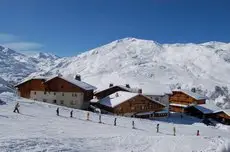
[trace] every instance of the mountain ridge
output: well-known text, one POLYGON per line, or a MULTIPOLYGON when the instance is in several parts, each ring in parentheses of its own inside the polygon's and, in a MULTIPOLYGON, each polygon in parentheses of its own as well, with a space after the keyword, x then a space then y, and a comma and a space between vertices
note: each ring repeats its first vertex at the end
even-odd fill
POLYGON ((35 70, 30 71, 25 77, 28 75, 31 77, 37 75, 47 76, 57 74, 61 74, 65 76, 73 78, 77 74, 81 74, 83 80, 100 88, 108 87, 108 83, 121 84, 129 84, 134 87, 144 87, 156 93, 164 92, 179 87, 186 89, 196 88, 199 92, 208 96, 223 108, 230 108, 230 97, 229 93, 230 83, 229 77, 230 73, 230 43, 214 42, 209 42, 197 44, 193 43, 181 44, 183 43, 169 44, 161 44, 151 40, 144 40, 130 37, 128 38, 120 39, 72 57, 68 57, 53 59, 46 61, 39 62, 31 65, 36 65, 35 70))

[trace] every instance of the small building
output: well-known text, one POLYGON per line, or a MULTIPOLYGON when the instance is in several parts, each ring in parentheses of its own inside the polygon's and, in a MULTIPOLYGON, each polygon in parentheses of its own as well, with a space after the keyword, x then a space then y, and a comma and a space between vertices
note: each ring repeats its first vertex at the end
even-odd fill
POLYGON ((209 103, 205 103, 207 104, 192 105, 186 108, 186 113, 192 116, 194 116, 200 118, 200 119, 211 118, 213 117, 215 113, 222 111, 222 109, 213 104, 209 103))
MULTIPOLYGON (((142 85, 141 88, 136 88, 130 87, 130 85, 129 84, 123 85, 114 85, 111 83, 108 88, 106 88, 99 90, 94 93, 94 95, 97 99, 101 99, 114 93, 118 91, 122 91, 134 93, 140 93, 150 98, 155 101, 157 101, 167 106, 165 107, 168 107, 169 103, 169 96, 172 92, 167 88, 166 90, 164 86, 158 86, 160 85, 155 86, 155 84, 151 85, 142 85), (162 91, 163 90, 165 91, 162 91)), ((92 100, 92 104, 96 104, 96 100, 92 100)))
POLYGON ((205 104, 206 98, 205 96, 198 93, 186 90, 177 89, 172 91, 172 95, 170 95, 169 99, 170 107, 170 111, 177 112, 185 112, 185 108, 186 108, 191 105, 204 104, 205 104))
POLYGON ((131 89, 129 84, 124 85, 126 86, 120 85, 114 85, 111 83, 108 88, 104 88, 100 90, 97 90, 94 94, 94 96, 98 99, 100 99, 105 98, 105 97, 110 95, 118 91, 134 92, 138 92, 138 90, 133 88, 132 87, 131 89))
POLYGON ((20 83, 15 86, 18 90, 18 94, 22 97, 40 101, 61 105, 74 108, 83 109, 87 109, 89 105, 90 101, 93 97, 93 92, 96 88, 93 86, 82 81, 81 80, 79 76, 78 76, 74 79, 65 78, 65 77, 58 75, 59 76, 48 77, 50 78, 40 77, 33 77, 35 78, 28 79, 20 83))
POLYGON ((99 100, 97 106, 101 109, 108 112, 120 115, 130 116, 134 116, 136 113, 145 112, 155 112, 163 110, 165 107, 166 106, 145 96, 139 93, 132 93, 124 91, 118 91, 104 98, 99 100))
POLYGON ((228 110, 224 110, 217 112, 216 111, 212 117, 214 119, 224 124, 230 125, 230 109, 226 109, 228 110))

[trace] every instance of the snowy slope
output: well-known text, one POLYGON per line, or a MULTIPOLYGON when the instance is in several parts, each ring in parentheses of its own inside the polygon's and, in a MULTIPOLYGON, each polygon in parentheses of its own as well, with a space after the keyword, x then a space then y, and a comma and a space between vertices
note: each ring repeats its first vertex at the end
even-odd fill
MULTIPOLYGON (((60 73, 66 76, 72 77, 76 74, 81 74, 84 80, 96 86, 100 89, 108 86, 108 84, 112 82, 116 84, 124 84, 128 83, 132 87, 142 87, 157 94, 161 92, 168 92, 169 88, 173 89, 179 86, 186 89, 190 89, 194 87, 212 99, 217 99, 216 101, 221 106, 225 108, 230 108, 230 101, 228 89, 230 86, 230 81, 229 77, 230 73, 230 43, 211 42, 200 44, 194 44, 190 43, 186 44, 160 44, 153 41, 143 40, 132 38, 127 38, 118 40, 103 46, 84 53, 74 57, 62 58, 58 60, 45 72, 39 72, 39 74, 48 75, 60 73)), ((37 72, 32 75, 38 74, 37 72)))
POLYGON ((8 103, 0 106, 0 146, 1 152, 24 152, 47 151, 53 152, 56 151, 68 151, 72 152, 76 151, 95 152, 104 152, 111 151, 121 152, 119 151, 132 152, 196 152, 200 151, 205 152, 222 152, 230 150, 229 144, 230 134, 230 128, 227 126, 220 126, 217 128, 205 126, 205 125, 198 122, 201 120, 190 117, 184 117, 182 121, 180 117, 174 115, 168 119, 162 119, 153 121, 121 117, 117 117, 117 126, 113 126, 114 116, 102 115, 102 124, 98 124, 98 115, 94 113, 90 113, 90 121, 86 121, 86 112, 84 111, 74 109, 74 117, 69 119, 69 113, 71 109, 62 107, 60 109, 60 117, 56 116, 55 113, 57 106, 25 99, 19 99, 11 94, 5 93, 0 95, 0 99, 8 103), (15 104, 15 101, 19 101, 21 114, 12 113, 12 110, 15 104), (160 133, 156 133, 156 124, 160 123, 160 133), (136 129, 132 129, 131 122, 134 121, 136 129), (173 136, 173 127, 176 127, 176 136, 173 136), (196 131, 200 130, 200 136, 196 136, 196 131))
POLYGON ((1 77, 5 80, 13 83, 17 82, 24 78, 30 74, 37 71, 41 71, 46 68, 52 65, 52 64, 58 57, 51 54, 45 53, 38 53, 34 56, 31 56, 20 53, 15 51, 11 49, 0 46, 0 77, 1 77))
POLYGON ((14 87, 6 81, 4 79, 0 78, 0 93, 5 92, 15 92, 14 87))

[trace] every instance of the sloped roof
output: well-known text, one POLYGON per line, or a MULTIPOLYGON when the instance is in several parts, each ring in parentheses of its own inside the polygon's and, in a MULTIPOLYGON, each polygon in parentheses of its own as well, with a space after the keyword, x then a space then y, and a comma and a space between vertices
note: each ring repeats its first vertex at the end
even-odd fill
POLYGON ((149 86, 144 85, 143 84, 140 88, 134 87, 129 88, 123 85, 115 85, 111 87, 101 87, 101 88, 96 90, 96 94, 104 91, 108 89, 110 89, 116 87, 120 87, 120 88, 129 92, 138 93, 138 90, 140 89, 142 90, 142 94, 145 95, 160 95, 162 96, 166 94, 170 94, 173 92, 169 91, 169 88, 166 92, 165 90, 167 90, 164 88, 167 88, 163 86, 147 85, 149 86))
POLYGON ((115 85, 111 87, 101 88, 96 90, 96 94, 104 91, 110 89, 117 87, 119 87, 124 90, 130 92, 137 93, 138 91, 138 89, 136 88, 129 88, 125 86, 121 85, 115 85))
POLYGON ((165 105, 157 101, 151 99, 143 95, 138 93, 134 93, 122 91, 117 91, 119 92, 116 92, 100 100, 99 99, 99 103, 108 107, 113 107, 111 108, 115 107, 120 104, 138 95, 144 96, 146 98, 150 100, 163 106, 165 106, 165 105), (118 96, 115 95, 118 94, 118 96))
POLYGON ((111 95, 104 98, 99 101, 99 103, 108 107, 113 107, 111 108, 115 107, 120 104, 138 95, 138 93, 133 93, 122 91, 118 91, 118 92, 111 94, 111 95), (118 94, 117 98, 116 95, 116 94, 118 94))
POLYGON ((226 109, 222 111, 224 111, 224 113, 226 113, 229 117, 230 115, 230 109, 226 109))
POLYGON ((191 91, 187 90, 180 89, 176 89, 172 91, 175 92, 173 91, 178 92, 182 92, 197 100, 200 100, 207 99, 207 97, 198 93, 195 93, 191 91))
POLYGON ((185 107, 183 108, 188 107, 189 107, 189 105, 179 104, 175 103, 171 103, 168 105, 172 106, 181 107, 185 107))
POLYGON ((14 86, 16 87, 31 80, 37 80, 35 79, 40 80, 45 80, 48 78, 40 76, 38 76, 34 77, 26 78, 19 83, 14 86))
POLYGON ((57 77, 66 81, 83 89, 86 90, 94 90, 97 88, 89 84, 82 81, 76 80, 77 79, 72 79, 61 76, 55 76, 53 77, 52 77, 48 79, 47 79, 45 83, 55 78, 57 78, 57 77))
POLYGON ((205 114, 209 114, 218 112, 222 111, 222 109, 213 104, 209 103, 205 104, 195 105, 194 107, 200 111, 205 114))
POLYGON ((230 116, 230 109, 224 109, 215 113, 219 113, 222 112, 224 113, 229 116, 230 116))

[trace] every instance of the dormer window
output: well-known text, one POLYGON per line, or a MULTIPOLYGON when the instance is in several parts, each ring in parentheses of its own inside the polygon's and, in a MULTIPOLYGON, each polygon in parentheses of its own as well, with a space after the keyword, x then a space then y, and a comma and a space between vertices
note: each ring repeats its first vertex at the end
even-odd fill
POLYGON ((62 86, 61 84, 61 88, 64 88, 63 84, 62 86))

